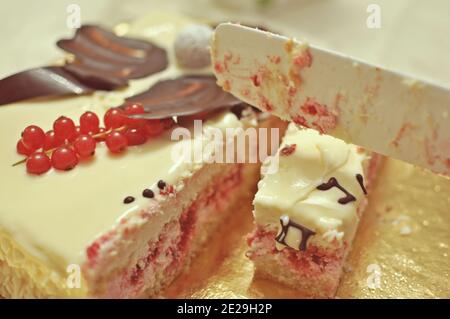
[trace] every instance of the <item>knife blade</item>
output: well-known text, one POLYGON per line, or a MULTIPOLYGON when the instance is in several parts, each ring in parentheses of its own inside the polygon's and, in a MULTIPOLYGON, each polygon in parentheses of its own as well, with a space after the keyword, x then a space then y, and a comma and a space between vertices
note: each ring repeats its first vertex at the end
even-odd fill
POLYGON ((283 119, 293 121, 299 125, 309 127, 379 153, 417 165, 443 175, 450 176, 450 92, 449 88, 405 74, 367 63, 342 54, 310 45, 304 42, 263 31, 231 23, 223 23, 216 28, 211 44, 211 51, 214 73, 220 86, 242 100, 264 111, 270 112, 283 119))

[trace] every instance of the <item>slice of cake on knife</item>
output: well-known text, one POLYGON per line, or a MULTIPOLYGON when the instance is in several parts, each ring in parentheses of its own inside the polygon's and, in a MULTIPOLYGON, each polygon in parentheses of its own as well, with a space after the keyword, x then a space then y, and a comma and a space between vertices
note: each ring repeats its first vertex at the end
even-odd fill
POLYGON ((254 261, 257 275, 273 279, 299 290, 307 297, 333 297, 338 286, 346 256, 350 249, 362 214, 367 203, 367 191, 371 188, 381 156, 369 153, 357 147, 327 135, 321 135, 315 130, 297 128, 294 124, 290 124, 276 157, 279 162, 279 170, 271 174, 265 174, 258 185, 258 191, 254 200, 254 215, 256 226, 255 232, 248 237, 249 248, 248 257, 254 261))

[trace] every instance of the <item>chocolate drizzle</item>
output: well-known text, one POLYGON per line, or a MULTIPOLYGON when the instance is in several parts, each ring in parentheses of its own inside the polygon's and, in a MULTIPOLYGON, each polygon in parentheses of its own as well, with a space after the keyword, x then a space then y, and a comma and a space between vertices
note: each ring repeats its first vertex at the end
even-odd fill
POLYGON ((90 93, 95 90, 113 90, 127 86, 129 79, 141 78, 163 70, 167 67, 168 63, 167 55, 165 50, 147 41, 120 37, 111 32, 96 26, 85 25, 78 29, 73 39, 58 40, 57 45, 68 52, 74 54, 74 60, 63 66, 51 66, 32 69, 17 73, 0 80, 0 105, 7 104, 27 99, 41 97, 54 97, 72 95, 79 95, 90 93))
POLYGON ((216 80, 213 76, 199 75, 188 75, 173 79, 160 81, 148 90, 142 93, 126 99, 126 103, 141 103, 144 107, 146 113, 142 114, 132 115, 133 118, 156 119, 160 119, 175 116, 186 116, 201 113, 214 111, 220 108, 233 107, 243 103, 241 101, 224 91, 216 84, 216 80))
POLYGON ((314 235, 317 233, 308 228, 295 222, 291 221, 289 217, 285 215, 284 215, 280 217, 281 231, 276 237, 275 240, 281 244, 288 246, 285 240, 290 227, 293 227, 300 230, 302 234, 301 242, 300 243, 298 249, 301 251, 305 251, 307 248, 307 242, 310 236, 314 235))
POLYGON ((327 183, 320 184, 317 188, 318 190, 325 191, 335 187, 342 191, 346 196, 339 199, 338 202, 339 203, 343 205, 353 201, 356 201, 356 198, 343 187, 341 186, 335 177, 331 177, 328 181, 327 183))
POLYGON ((360 174, 356 174, 356 178, 359 184, 365 195, 367 195, 367 191, 364 185, 363 176, 360 174))

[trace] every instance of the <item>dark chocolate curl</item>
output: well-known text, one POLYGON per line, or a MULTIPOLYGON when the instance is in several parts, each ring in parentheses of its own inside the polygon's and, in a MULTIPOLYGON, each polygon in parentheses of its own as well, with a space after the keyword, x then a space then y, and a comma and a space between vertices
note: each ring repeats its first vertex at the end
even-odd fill
POLYGON ((129 38, 120 37, 111 32, 97 26, 89 25, 84 25, 77 30, 73 38, 70 39, 58 40, 57 45, 64 50, 73 54, 75 58, 74 62, 69 64, 71 68, 72 72, 85 73, 89 72, 103 78, 135 79, 145 77, 163 70, 167 68, 168 62, 167 55, 165 50, 147 41, 129 38))
POLYGON ((93 91, 93 89, 83 84, 76 78, 61 67, 42 67, 28 70, 15 74, 0 80, 0 105, 7 104, 27 99, 42 97, 50 97, 70 95, 79 95, 89 93, 93 91))
POLYGON ((216 79, 212 76, 196 75, 189 75, 173 79, 160 81, 148 90, 142 93, 126 99, 126 103, 141 103, 147 113, 129 116, 134 118, 155 119, 167 118, 173 116, 185 116, 214 111, 220 108, 230 108, 243 103, 230 94, 222 90, 216 83, 216 79))

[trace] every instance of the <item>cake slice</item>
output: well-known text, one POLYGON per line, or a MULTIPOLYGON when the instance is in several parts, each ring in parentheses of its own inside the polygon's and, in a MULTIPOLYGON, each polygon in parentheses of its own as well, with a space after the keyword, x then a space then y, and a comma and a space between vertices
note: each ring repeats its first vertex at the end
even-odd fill
POLYGON ((303 295, 311 297, 333 297, 338 286, 346 256, 350 249, 362 214, 367 203, 367 191, 371 188, 380 160, 379 156, 330 136, 322 135, 311 129, 299 129, 292 123, 289 127, 278 152, 275 156, 279 162, 279 170, 271 174, 265 174, 258 185, 258 191, 254 200, 254 214, 256 229, 248 238, 249 250, 247 255, 254 262, 257 275, 275 280, 299 290, 303 295))
MULTIPOLYGON (((252 110, 216 87, 208 66, 194 70, 183 68, 174 59, 174 42, 179 31, 196 22, 186 17, 168 13, 154 13, 127 27, 131 35, 152 44, 126 39, 117 42, 112 34, 96 31, 95 27, 83 27, 80 32, 87 32, 79 45, 87 42, 92 51, 94 40, 115 40, 117 45, 107 47, 118 51, 105 54, 105 48, 94 54, 73 47, 69 40, 62 45, 87 56, 68 68, 38 70, 41 77, 30 82, 30 96, 42 96, 37 100, 27 100, 0 106, 0 142, 4 150, 0 154, 0 173, 4 181, 0 185, 0 296, 17 298, 68 297, 93 297, 126 298, 158 295, 175 277, 188 268, 190 261, 214 233, 214 229, 227 217, 247 194, 254 192, 259 175, 259 164, 246 161, 221 163, 208 161, 217 149, 208 148, 218 135, 205 133, 239 129, 284 126, 281 121, 252 110), (18 153, 26 153, 23 143, 29 147, 21 133, 27 125, 34 124, 45 130, 50 130, 56 119, 60 126, 66 126, 69 118, 77 121, 87 110, 105 118, 106 132, 98 131, 89 135, 97 140, 95 154, 85 154, 88 158, 67 158, 71 147, 81 154, 68 135, 64 142, 67 152, 54 160, 55 149, 44 146, 45 154, 51 154, 53 167, 47 167, 47 162, 22 162, 18 153), (135 99, 145 93, 145 107, 156 101, 155 107, 167 103, 163 119, 146 120, 145 125, 128 116, 141 107, 135 99), (157 73, 142 76, 144 69, 137 67, 140 55, 155 51, 162 66, 146 68, 157 73), (86 95, 48 99, 41 94, 78 92, 91 93, 86 95), (131 109, 121 126, 114 123, 124 118, 116 116, 120 110, 108 111, 110 107, 123 104, 123 110, 131 109), (55 90, 53 79, 66 79, 55 84, 70 84, 69 90, 55 90), (92 89, 99 83, 111 90, 118 83, 122 89, 108 92, 92 89), (116 72, 117 67, 134 71, 135 77, 119 78, 126 73, 116 72), (181 117, 180 113, 194 107, 200 112, 181 117), (196 119, 204 119, 199 133, 192 121, 196 119), (124 134, 129 145, 125 152, 121 143, 124 134), (101 55, 122 63, 110 65, 101 55), (132 57, 119 56, 130 52, 134 53, 132 57), (134 63, 129 69, 127 64, 130 59, 134 63), (169 63, 162 56, 166 51, 169 63), (178 115, 176 123, 171 115, 178 115), (94 63, 88 59, 101 59, 94 63), (129 45, 136 48, 124 50, 129 45)), ((66 130, 54 126, 56 136, 66 130)), ((22 95, 16 94, 14 100, 20 99, 22 95)), ((219 142, 225 142, 225 133, 219 142)), ((151 59, 147 63, 158 63, 151 59)))

